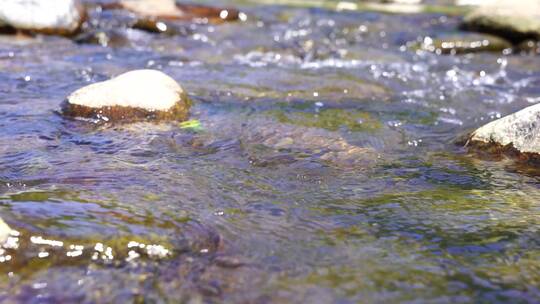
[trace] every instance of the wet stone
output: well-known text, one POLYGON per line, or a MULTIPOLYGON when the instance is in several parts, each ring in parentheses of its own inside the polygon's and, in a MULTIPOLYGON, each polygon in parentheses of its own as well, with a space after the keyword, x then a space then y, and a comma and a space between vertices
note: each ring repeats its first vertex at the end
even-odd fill
POLYGON ((419 44, 416 47, 421 49, 439 54, 458 54, 482 52, 501 52, 504 50, 512 47, 511 43, 501 38, 486 34, 477 34, 460 33, 456 34, 441 35, 440 37, 434 38, 427 37, 419 44))
MULTIPOLYGON (((265 121, 261 119, 247 124, 245 133, 240 136, 243 143, 256 143, 271 150, 282 151, 288 151, 300 157, 303 155, 312 155, 323 161, 332 163, 336 165, 373 166, 376 163, 379 156, 375 150, 368 147, 361 147, 348 143, 346 139, 336 132, 315 128, 297 126, 285 123, 275 123, 271 120, 265 121), (266 127, 272 123, 272 128, 266 127)), ((249 151, 247 153, 259 160, 264 155, 263 151, 258 150, 249 151)), ((284 163, 284 159, 279 158, 278 163, 284 163)), ((275 154, 270 153, 271 157, 275 157, 275 154)))
POLYGON ((147 19, 141 18, 143 19, 137 19, 132 26, 133 28, 153 33, 165 33, 169 35, 174 35, 187 36, 193 32, 187 26, 181 26, 169 21, 162 21, 151 18, 147 19))
POLYGON ((72 93, 62 105, 62 113, 69 117, 79 117, 108 122, 147 120, 186 120, 191 103, 184 91, 176 81, 162 72, 155 70, 136 70, 128 72, 106 81, 93 84, 82 88, 72 93))
POLYGON ((129 46, 131 43, 128 34, 126 33, 126 29, 114 29, 110 30, 97 30, 87 31, 75 37, 74 41, 78 43, 85 44, 96 44, 100 45, 104 47, 120 47, 129 46))
POLYGON ((213 282, 201 282, 198 284, 198 288, 203 295, 210 296, 218 296, 222 293, 219 282, 215 281, 211 281, 213 282))
POLYGON ((136 1, 132 0, 122 0, 117 4, 122 8, 142 16, 147 16, 170 19, 180 19, 184 17, 185 13, 180 10, 176 5, 175 1, 167 0, 136 1))
POLYGON ((540 39, 540 1, 536 0, 524 0, 520 1, 502 0, 487 1, 469 14, 464 19, 461 28, 466 30, 483 32, 493 34, 508 39, 514 43, 518 43, 524 40, 531 39, 537 40, 540 39))
POLYGON ((517 50, 524 53, 531 54, 540 54, 540 42, 538 41, 531 40, 528 40, 524 41, 517 46, 517 50))
POLYGON ((473 148, 491 153, 504 154, 527 160, 532 160, 536 162, 540 159, 540 104, 537 104, 491 122, 479 128, 471 134, 468 140, 468 145, 473 148))
POLYGON ((105 6, 106 9, 121 9, 126 10, 136 15, 138 19, 135 25, 138 28, 150 31, 165 32, 167 27, 166 21, 190 21, 199 20, 204 22, 219 23, 226 21, 232 21, 240 19, 240 13, 236 10, 228 8, 218 8, 200 5, 184 4, 178 4, 173 0, 144 0, 140 1, 134 0, 122 0, 105 6))
POLYGON ((247 263, 240 258, 235 256, 220 255, 214 258, 214 262, 219 266, 225 268, 237 268, 245 265, 247 263))
POLYGON ((219 23, 227 21, 234 21, 239 20, 244 21, 246 17, 244 14, 235 9, 229 8, 225 8, 211 7, 202 5, 186 4, 177 4, 177 7, 193 18, 191 19, 200 18, 206 18, 210 22, 215 23, 219 23))
POLYGON ((36 0, 32 1, 22 0, 4 0, 0 2, 0 26, 4 25, 9 28, 36 33, 63 35, 72 35, 79 31, 86 18, 86 11, 80 0, 57 0, 53 1, 43 0, 36 0))
POLYGON ((11 232, 11 228, 0 218, 0 243, 4 243, 8 238, 11 232))

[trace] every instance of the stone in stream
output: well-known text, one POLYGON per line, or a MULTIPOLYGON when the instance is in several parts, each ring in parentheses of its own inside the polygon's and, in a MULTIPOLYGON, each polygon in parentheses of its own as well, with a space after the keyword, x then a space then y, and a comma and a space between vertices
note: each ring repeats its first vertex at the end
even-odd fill
POLYGON ((517 46, 517 50, 524 53, 533 54, 540 54, 540 41, 529 40, 525 40, 517 46))
POLYGON ((351 144, 337 132, 330 131, 318 128, 304 127, 286 123, 276 123, 276 120, 260 118, 246 123, 244 131, 239 137, 252 163, 256 165, 263 166, 274 163, 281 163, 294 161, 295 155, 308 155, 317 159, 340 166, 348 166, 369 167, 376 163, 380 157, 379 153, 374 149, 367 147, 362 147, 351 144), (269 154, 260 147, 265 147, 271 150, 278 151, 289 151, 283 155, 278 154, 273 156, 271 152, 269 154))
POLYGON ((162 72, 155 70, 135 70, 120 75, 109 80, 89 85, 73 92, 62 105, 62 113, 67 116, 88 118, 114 122, 119 121, 130 121, 156 119, 161 120, 186 120, 191 103, 185 92, 176 81, 162 72))
POLYGON ((131 41, 127 29, 121 28, 116 29, 104 30, 97 29, 95 30, 88 30, 75 37, 74 38, 74 42, 79 43, 97 44, 105 47, 122 47, 131 46, 131 41))
POLYGON ((6 242, 6 241, 10 235, 11 231, 12 231, 10 227, 0 218, 0 245, 6 242))
POLYGON ((454 34, 441 35, 433 38, 427 37, 420 43, 414 47, 439 54, 460 54, 482 52, 499 52, 512 47, 511 43, 501 38, 487 34, 469 33, 458 33, 454 34))
POLYGON ((493 34, 507 39, 516 44, 528 39, 540 40, 540 0, 521 0, 517 1, 511 0, 496 0, 486 2, 474 10, 464 18, 461 28, 467 30, 483 32, 493 34))
POLYGON ((486 150, 491 153, 504 154, 509 154, 525 160, 531 160, 536 161, 540 160, 540 104, 536 104, 504 117, 491 122, 479 128, 468 137, 468 145, 479 150, 486 150))
POLYGON ((64 35, 71 35, 78 32, 86 18, 86 12, 84 7, 79 0, 2 0, 0 3, 0 26, 9 27, 19 30, 38 33, 64 35))
POLYGON ((133 26, 136 28, 153 32, 167 32, 171 26, 168 22, 175 21, 187 21, 198 20, 213 23, 221 23, 227 21, 232 21, 240 19, 245 20, 245 15, 234 9, 226 8, 218 8, 200 5, 188 4, 177 4, 175 0, 121 0, 104 6, 105 9, 121 9, 129 11, 136 15, 137 19, 133 26))

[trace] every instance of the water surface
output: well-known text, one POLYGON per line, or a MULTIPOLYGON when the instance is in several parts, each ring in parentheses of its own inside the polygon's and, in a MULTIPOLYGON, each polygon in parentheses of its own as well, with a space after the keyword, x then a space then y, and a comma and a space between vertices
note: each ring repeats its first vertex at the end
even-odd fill
MULTIPOLYGON (((239 5, 248 16, 248 21, 216 25, 178 24, 184 34, 152 34, 132 29, 116 29, 122 39, 103 45, 77 43, 61 37, 0 37, 0 211, 3 219, 18 231, 0 257, 0 300, 7 302, 111 302, 348 303, 428 302, 433 303, 531 303, 540 302, 540 191, 535 173, 509 160, 479 158, 454 143, 455 138, 481 124, 540 101, 540 56, 483 52, 448 57, 414 49, 413 42, 442 33, 453 34, 460 17, 433 13, 394 15, 363 11, 339 12, 313 7, 239 5), (138 123, 126 125, 102 125, 66 119, 57 114, 62 100, 76 88, 137 68, 161 69, 181 83, 195 101, 189 123, 138 123)), ((114 13, 94 14, 101 28, 114 28, 114 13)))

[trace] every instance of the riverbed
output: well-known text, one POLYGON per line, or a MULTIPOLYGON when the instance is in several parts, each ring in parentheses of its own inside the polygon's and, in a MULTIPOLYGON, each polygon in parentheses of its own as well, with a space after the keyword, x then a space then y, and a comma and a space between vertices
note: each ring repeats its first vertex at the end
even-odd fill
POLYGON ((337 11, 324 6, 268 5, 229 1, 212 4, 233 6, 245 13, 245 20, 220 24, 181 23, 173 34, 159 34, 117 27, 114 14, 93 12, 96 24, 117 34, 107 42, 89 43, 53 36, 0 36, 0 216, 16 231, 0 258, 0 301, 38 303, 98 302, 281 303, 540 303, 540 193, 537 171, 506 158, 469 153, 456 139, 487 122, 540 101, 540 56, 500 51, 442 56, 416 46, 443 33, 456 34, 461 15, 440 11, 406 14, 391 14, 370 10, 337 11), (100 124, 61 117, 60 104, 71 91, 129 70, 142 68, 162 70, 180 83, 194 101, 189 122, 145 122, 126 124, 100 124))

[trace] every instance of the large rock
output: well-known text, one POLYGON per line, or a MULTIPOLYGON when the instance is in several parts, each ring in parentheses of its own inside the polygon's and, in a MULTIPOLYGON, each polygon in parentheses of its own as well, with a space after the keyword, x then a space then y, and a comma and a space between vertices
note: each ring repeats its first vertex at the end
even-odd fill
POLYGON ((521 156, 527 159, 540 159, 540 103, 521 110, 515 113, 491 122, 481 127, 472 133, 469 138, 469 144, 473 146, 497 152, 516 152, 521 156))
POLYGON ((70 35, 78 32, 82 24, 86 18, 86 12, 79 0, 0 0, 0 24, 21 30, 49 34, 70 35))
POLYGON ((515 43, 528 39, 540 39, 540 0, 521 0, 517 1, 511 0, 495 0, 493 1, 487 1, 474 10, 465 17, 461 26, 463 29, 489 33, 501 36, 515 43))
POLYGON ((184 91, 176 81, 162 72, 155 70, 135 70, 120 75, 110 80, 89 85, 78 90, 69 95, 63 106, 62 113, 67 116, 97 119, 103 121, 129 121, 155 119, 162 120, 186 120, 191 103, 184 91))

